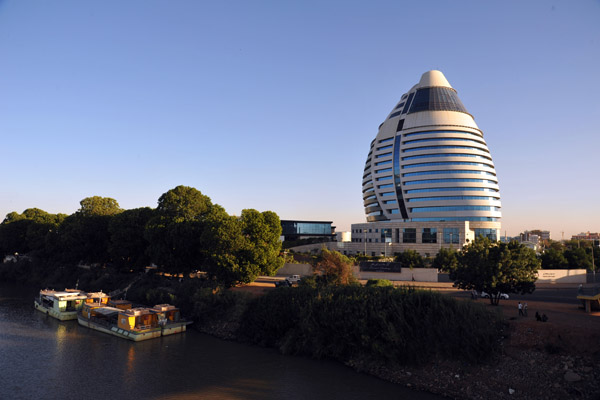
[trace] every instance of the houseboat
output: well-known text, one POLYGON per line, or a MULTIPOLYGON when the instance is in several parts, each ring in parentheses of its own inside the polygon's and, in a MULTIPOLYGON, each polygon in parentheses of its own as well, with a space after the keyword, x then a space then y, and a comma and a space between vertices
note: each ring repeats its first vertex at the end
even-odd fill
POLYGON ((131 308, 131 303, 124 301, 112 301, 112 306, 99 303, 85 303, 77 318, 80 325, 129 340, 141 341, 177 333, 184 332, 188 323, 180 319, 179 310, 173 306, 166 304, 156 306, 152 308, 141 307, 131 308))
POLYGON ((57 319, 64 321, 77 319, 77 313, 81 310, 84 303, 88 297, 86 293, 75 289, 65 289, 65 291, 57 291, 45 289, 46 290, 41 290, 38 297, 34 299, 34 307, 38 310, 57 319))

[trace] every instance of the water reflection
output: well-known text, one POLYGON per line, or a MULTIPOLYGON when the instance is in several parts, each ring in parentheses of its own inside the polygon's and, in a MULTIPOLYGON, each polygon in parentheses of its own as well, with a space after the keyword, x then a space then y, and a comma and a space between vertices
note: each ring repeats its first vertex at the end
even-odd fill
POLYGON ((35 288, 15 290, 0 285, 0 362, 3 372, 0 376, 1 397, 13 399, 54 398, 74 399, 83 398, 136 399, 260 399, 361 399, 374 398, 397 399, 405 398, 434 399, 440 397, 413 392, 399 386, 357 373, 336 363, 284 356, 272 350, 223 341, 201 334, 191 329, 185 333, 137 343, 132 342, 81 327, 74 321, 61 322, 34 310, 30 300, 36 292, 35 288))

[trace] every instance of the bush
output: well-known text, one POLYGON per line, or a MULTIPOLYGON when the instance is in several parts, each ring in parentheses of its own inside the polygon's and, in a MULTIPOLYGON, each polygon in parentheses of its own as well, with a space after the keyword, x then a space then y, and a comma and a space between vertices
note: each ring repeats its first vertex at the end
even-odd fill
POLYGON ((318 358, 326 357, 346 361, 351 359, 396 364, 419 364, 437 357, 470 361, 481 361, 497 350, 501 326, 499 315, 488 311, 480 304, 455 300, 435 292, 413 290, 409 288, 339 286, 316 289, 307 287, 277 289, 252 302, 245 313, 238 333, 245 339, 258 344, 277 347, 285 353, 307 355, 318 358))
POLYGON ((369 279, 366 283, 367 288, 368 287, 378 287, 393 286, 393 284, 390 280, 384 279, 369 279))

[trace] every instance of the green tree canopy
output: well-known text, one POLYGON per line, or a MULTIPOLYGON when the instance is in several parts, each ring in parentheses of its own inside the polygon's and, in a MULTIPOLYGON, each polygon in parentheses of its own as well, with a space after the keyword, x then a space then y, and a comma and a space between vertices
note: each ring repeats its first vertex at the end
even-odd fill
POLYGON ((154 210, 148 207, 123 211, 111 218, 108 228, 110 236, 109 253, 112 260, 115 265, 126 270, 132 269, 136 270, 140 270, 150 263, 147 253, 148 243, 144 235, 147 222, 154 216, 154 210))
POLYGON ((148 221, 145 232, 145 238, 149 242, 148 255, 153 262, 159 265, 162 270, 175 273, 188 273, 194 270, 201 269, 206 259, 205 245, 202 241, 207 219, 210 215, 214 207, 209 197, 204 195, 197 189, 185 186, 178 186, 165 193, 159 198, 155 216, 148 221))
POLYGON ((540 261, 536 256, 534 251, 515 241, 508 243, 492 242, 487 238, 479 238, 464 247, 458 254, 458 265, 443 268, 450 273, 450 279, 454 281, 454 286, 468 290, 484 291, 490 294, 490 301, 497 306, 500 299, 500 293, 532 293, 535 289, 535 282, 537 278, 537 272, 540 267, 540 261))
POLYGON ((456 250, 449 248, 441 248, 440 250, 434 259, 432 263, 432 267, 441 270, 448 270, 455 269, 458 263, 457 252, 456 250))
POLYGON ((568 262, 564 255, 564 249, 553 247, 551 247, 545 251, 541 255, 541 264, 542 268, 547 269, 557 269, 568 268, 568 262))
POLYGON ((395 261, 401 263, 403 268, 411 268, 409 269, 418 268, 424 268, 425 264, 424 259, 416 250, 408 249, 403 252, 395 256, 395 261))
POLYGON ((108 197, 93 196, 91 197, 87 197, 80 201, 80 208, 77 212, 82 216, 111 216, 119 213, 123 211, 116 200, 108 197))

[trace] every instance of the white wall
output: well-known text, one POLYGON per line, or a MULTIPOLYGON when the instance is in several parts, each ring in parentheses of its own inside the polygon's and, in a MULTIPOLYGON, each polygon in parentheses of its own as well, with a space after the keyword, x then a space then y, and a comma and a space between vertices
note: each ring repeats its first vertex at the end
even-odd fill
POLYGON ((538 278, 536 283, 586 283, 586 269, 540 269, 538 272, 538 278))

